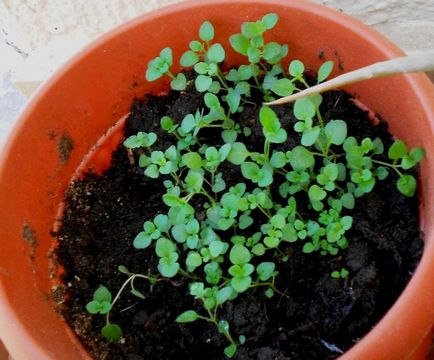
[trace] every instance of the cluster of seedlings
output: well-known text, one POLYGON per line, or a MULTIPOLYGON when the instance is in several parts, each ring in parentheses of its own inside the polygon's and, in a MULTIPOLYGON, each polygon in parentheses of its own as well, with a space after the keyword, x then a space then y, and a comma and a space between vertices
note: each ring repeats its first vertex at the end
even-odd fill
MULTIPOLYGON (((258 152, 248 148, 243 141, 251 135, 252 129, 233 121, 234 116, 243 111, 252 91, 260 91, 265 101, 292 94, 308 86, 303 63, 298 60, 291 61, 287 70, 281 63, 288 53, 288 46, 264 40, 264 33, 276 25, 279 17, 271 12, 258 21, 242 23, 241 32, 229 38, 233 50, 247 57, 246 64, 223 72, 226 51, 221 44, 213 42, 215 29, 207 20, 199 29, 199 39, 191 42, 190 47, 180 58, 182 68, 193 69, 195 90, 203 94, 204 107, 178 121, 166 116, 161 118, 160 127, 173 137, 173 145, 163 150, 153 150, 157 142, 157 134, 140 132, 126 139, 123 146, 141 151, 139 164, 148 178, 163 180, 166 191, 162 199, 168 210, 144 222, 143 229, 133 241, 136 248, 155 252, 159 259, 158 269, 149 269, 145 275, 132 273, 123 265, 118 270, 127 276, 126 281, 114 297, 106 287, 100 286, 86 308, 91 314, 103 314, 107 318, 101 334, 109 340, 116 341, 123 336, 121 328, 110 320, 110 314, 120 296, 127 289, 138 298, 146 297, 135 285, 135 279, 145 279, 153 288, 161 281, 179 277, 188 279, 190 295, 204 306, 202 311, 187 309, 175 319, 179 324, 200 320, 214 324, 229 343, 223 353, 231 358, 247 339, 241 334, 231 334, 229 322, 219 316, 219 307, 253 288, 262 287, 267 297, 284 296, 274 284, 279 273, 278 264, 290 260, 288 253, 281 250, 290 243, 300 242, 304 253, 320 252, 323 256, 335 256, 350 245, 345 233, 352 227, 353 219, 351 213, 357 199, 372 191, 377 182, 385 180, 391 171, 397 174, 397 189, 408 198, 415 194, 417 180, 405 171, 414 168, 425 155, 422 148, 409 149, 403 141, 396 140, 387 150, 379 138, 358 140, 348 134, 346 121, 339 119, 325 120, 320 109, 322 97, 318 95, 297 100, 293 108, 295 119, 294 130, 299 134, 298 145, 287 151, 279 151, 279 145, 287 142, 288 134, 272 107, 260 106, 258 122, 262 125, 263 150, 258 152), (236 167, 244 180, 229 187, 221 168, 224 162, 236 167), (201 131, 210 128, 215 129, 216 142, 212 145, 203 142, 201 131), (299 211, 300 204, 309 209, 310 218, 302 217, 299 211), (203 197, 200 207, 192 207, 191 200, 203 197)), ((187 76, 182 72, 176 75, 171 72, 173 61, 171 48, 166 48, 147 66, 146 77, 149 82, 165 76, 170 77, 172 90, 184 91, 188 84, 187 76)), ((317 82, 323 82, 330 74, 334 64, 329 60, 319 68, 317 82)), ((334 279, 348 278, 349 272, 343 268, 330 274, 334 279)))

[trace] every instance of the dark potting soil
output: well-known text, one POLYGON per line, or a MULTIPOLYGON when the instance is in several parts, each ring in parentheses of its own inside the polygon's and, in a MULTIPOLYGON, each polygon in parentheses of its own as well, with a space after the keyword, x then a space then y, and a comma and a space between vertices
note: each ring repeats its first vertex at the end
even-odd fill
MULTIPOLYGON (((401 293, 420 259, 423 246, 419 230, 417 197, 407 199, 395 187, 396 176, 392 173, 387 180, 378 182, 372 193, 356 200, 353 228, 347 233, 350 246, 336 257, 302 253, 302 243, 288 244, 283 250, 291 257, 287 263, 277 263, 276 287, 287 296, 276 295, 271 299, 266 298, 262 289, 252 289, 219 308, 219 316, 230 323, 232 335, 246 335, 247 342, 237 350, 236 359, 333 359, 352 346, 374 326, 401 293), (332 279, 330 273, 343 267, 351 272, 347 280, 332 279)), ((157 258, 152 249, 136 250, 131 243, 146 220, 168 210, 161 200, 164 189, 161 180, 147 178, 136 164, 132 164, 125 148, 121 144, 114 153, 111 168, 101 176, 90 174, 72 184, 67 193, 63 227, 59 231, 58 260, 65 268, 63 280, 67 288, 65 300, 60 307, 63 315, 93 356, 97 359, 224 359, 223 348, 228 344, 214 326, 200 320, 190 324, 175 323, 176 316, 189 308, 202 312, 201 304, 189 295, 186 281, 174 277, 175 284, 162 281, 150 291, 149 283, 137 281, 136 285, 147 297, 143 301, 124 292, 110 318, 122 327, 125 337, 118 343, 109 343, 99 334, 105 318, 100 315, 90 316, 85 309, 98 285, 105 285, 115 294, 127 277, 116 270, 119 265, 125 265, 131 272, 157 274, 157 258)), ((164 149, 171 145, 173 139, 158 128, 161 116, 168 115, 178 122, 187 114, 203 106, 201 95, 190 88, 186 93, 170 93, 165 97, 151 97, 134 103, 125 130, 126 137, 141 131, 155 131, 158 136, 157 148, 164 149)), ((373 127, 364 111, 355 106, 347 93, 336 91, 325 94, 322 107, 325 119, 343 119, 347 121, 349 133, 359 139, 380 137, 387 147, 393 141, 384 121, 373 127)), ((254 134, 242 140, 253 150, 263 147, 262 130, 257 120, 260 99, 257 105, 246 104, 244 112, 239 115, 239 122, 252 128, 254 134)), ((299 140, 299 135, 292 131, 294 120, 290 105, 274 108, 289 136, 289 141, 280 147, 285 150, 292 148, 299 140)), ((227 165, 223 172, 229 186, 242 180, 232 166, 227 165)), ((212 132, 201 132, 210 144, 217 140, 212 132)), ((196 209, 203 204, 195 202, 196 209)))

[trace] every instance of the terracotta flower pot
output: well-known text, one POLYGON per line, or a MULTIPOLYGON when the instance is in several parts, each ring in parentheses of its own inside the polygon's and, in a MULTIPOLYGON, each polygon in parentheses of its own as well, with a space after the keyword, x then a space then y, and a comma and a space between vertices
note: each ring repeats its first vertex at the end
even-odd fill
MULTIPOLYGON (((181 54, 205 19, 211 20, 216 25, 218 41, 224 42, 246 19, 255 19, 273 10, 282 18, 272 36, 278 41, 289 44, 291 58, 298 58, 316 69, 320 63, 319 54, 337 62, 347 71, 378 61, 402 55, 401 51, 373 30, 353 19, 329 9, 303 1, 265 0, 189 1, 142 16, 114 30, 100 38, 61 69, 34 97, 23 113, 6 147, 2 152, 0 171, 0 336, 15 359, 82 359, 90 357, 57 312, 51 296, 51 259, 47 255, 54 240, 50 235, 59 205, 73 173, 91 147, 112 124, 128 111, 133 98, 149 92, 155 93, 166 87, 167 83, 148 83, 143 79, 146 63, 165 46, 173 47, 175 57, 181 54)), ((434 321, 434 144, 434 88, 425 75, 416 74, 375 80, 358 84, 346 89, 358 94, 362 102, 389 121, 391 132, 414 146, 423 146, 428 154, 421 167, 421 225, 425 238, 425 249, 420 264, 402 295, 377 326, 346 354, 341 359, 422 359, 426 354, 434 321)), ((242 60, 231 51, 227 57, 231 64, 242 60)), ((102 159, 110 157, 110 152, 101 152, 102 159)))

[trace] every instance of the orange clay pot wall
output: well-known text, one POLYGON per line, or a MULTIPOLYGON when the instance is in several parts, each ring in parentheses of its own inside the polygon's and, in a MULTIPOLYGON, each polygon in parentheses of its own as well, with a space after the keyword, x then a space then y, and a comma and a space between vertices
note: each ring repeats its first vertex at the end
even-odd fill
MULTIPOLYGON (((186 49, 204 20, 211 20, 217 29, 217 40, 227 45, 227 37, 238 30, 241 22, 258 18, 271 11, 278 13, 281 20, 270 38, 289 44, 290 58, 298 58, 316 70, 320 63, 319 54, 340 64, 335 75, 378 61, 402 55, 401 51, 374 31, 347 16, 317 5, 297 0, 215 0, 211 1, 189 1, 142 16, 120 27, 100 38, 61 69, 33 98, 21 116, 7 145, 2 151, 0 163, 0 336, 15 360, 63 359, 84 359, 89 357, 58 313, 51 295, 51 263, 48 253, 55 240, 50 235, 59 204, 71 178, 86 153, 113 123, 127 113, 133 98, 149 92, 156 93, 167 87, 167 82, 145 83, 144 73, 147 62, 165 46, 173 47, 175 59, 186 49)), ((422 229, 425 235, 425 250, 420 265, 402 295, 378 325, 341 358, 346 360, 423 359, 427 352, 434 316, 434 90, 426 76, 419 74, 385 78, 358 84, 346 89, 357 94, 361 101, 388 121, 392 132, 413 146, 422 146, 428 151, 421 167, 422 229)), ((239 63, 241 58, 228 51, 229 64, 239 63)))

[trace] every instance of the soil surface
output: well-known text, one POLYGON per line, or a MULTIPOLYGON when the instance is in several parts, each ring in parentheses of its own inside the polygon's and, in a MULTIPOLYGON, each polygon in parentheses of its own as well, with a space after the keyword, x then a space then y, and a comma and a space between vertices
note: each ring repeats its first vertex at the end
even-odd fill
MULTIPOLYGON (((373 192, 357 200, 353 211, 354 225, 347 235, 350 247, 335 257, 302 253, 302 243, 295 243, 282 249, 290 255, 289 262, 276 264, 280 273, 275 286, 286 295, 266 299, 262 289, 250 290, 224 305, 219 311, 220 317, 230 322, 232 334, 245 334, 247 341, 237 352, 235 359, 333 359, 352 346, 373 327, 402 292, 421 256, 423 244, 419 230, 417 196, 408 200, 395 187, 396 179, 392 173, 386 181, 378 181, 373 192), (343 267, 351 272, 347 280, 332 279, 330 273, 343 267)), ((72 184, 68 192, 63 226, 59 233, 58 260, 66 269, 63 281, 67 285, 66 298, 60 310, 95 359, 224 359, 223 351, 226 341, 213 325, 203 322, 181 325, 173 320, 186 309, 202 310, 201 305, 190 296, 185 281, 175 277, 175 286, 169 282, 161 282, 150 291, 148 283, 137 281, 136 285, 147 297, 142 300, 125 293, 116 305, 111 317, 124 330, 124 338, 118 343, 107 343, 99 333, 105 319, 102 315, 90 316, 85 309, 96 288, 103 283, 115 294, 127 277, 116 270, 119 265, 126 265, 132 272, 145 273, 150 269, 155 274, 157 261, 153 250, 136 250, 131 243, 145 221, 167 209, 160 199, 165 190, 160 179, 155 180, 145 177, 142 169, 131 163, 125 148, 121 145, 114 153, 111 168, 101 176, 87 174, 83 179, 72 184)), ((201 95, 191 89, 182 93, 170 93, 165 97, 153 97, 135 101, 125 130, 126 136, 142 131, 155 131, 159 137, 157 147, 166 149, 173 140, 159 129, 160 116, 167 115, 178 121, 202 106, 201 95)), ((387 147, 392 140, 384 121, 373 127, 365 113, 353 104, 348 94, 336 91, 324 95, 323 110, 325 120, 344 119, 348 122, 349 133, 359 139, 381 137, 387 147)), ((237 121, 252 126, 253 134, 244 140, 251 150, 263 147, 262 131, 256 119, 259 105, 247 105, 237 121)), ((292 129, 294 121, 290 105, 275 108, 290 140, 280 148, 291 149, 300 138, 292 129)), ((223 172, 236 184, 239 176, 229 164, 223 172)), ((211 133, 200 133, 212 143, 216 140, 211 133)))

